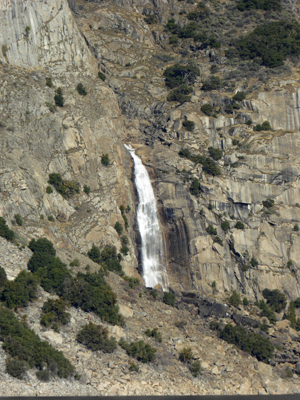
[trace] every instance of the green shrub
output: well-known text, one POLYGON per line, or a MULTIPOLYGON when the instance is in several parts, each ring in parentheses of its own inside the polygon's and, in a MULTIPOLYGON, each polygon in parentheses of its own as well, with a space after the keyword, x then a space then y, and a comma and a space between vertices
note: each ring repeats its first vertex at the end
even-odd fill
POLYGON ((268 209, 272 208, 274 205, 274 200, 268 198, 267 200, 263 201, 262 202, 263 206, 268 209))
POLYGON ((53 190, 51 186, 49 184, 46 189, 46 193, 49 194, 53 193, 53 190))
POLYGON ((201 90, 206 91, 218 90, 219 89, 223 86, 222 80, 218 76, 212 75, 207 79, 209 80, 204 81, 202 86, 201 90))
POLYGON ((123 255, 127 256, 129 252, 129 248, 126 246, 122 246, 121 250, 120 250, 122 254, 125 254, 123 255))
POLYGON ((123 231, 123 227, 120 222, 116 222, 115 226, 114 227, 118 234, 121 235, 123 231))
POLYGON ((76 257, 70 264, 71 267, 75 267, 76 265, 76 267, 80 266, 80 262, 76 257))
POLYGON ((117 273, 121 276, 125 275, 124 274, 121 264, 116 251, 116 247, 114 246, 107 246, 100 252, 99 248, 97 246, 93 245, 91 250, 88 253, 89 258, 93 260, 95 262, 102 265, 105 270, 107 269, 108 270, 113 271, 117 273))
POLYGON ((63 107, 64 105, 64 98, 62 93, 62 89, 59 87, 58 89, 57 87, 56 93, 54 97, 55 105, 59 107, 63 107))
POLYGON ((235 228, 238 229, 244 229, 244 225, 241 221, 237 221, 235 225, 235 228))
POLYGON ((211 330, 219 330, 219 326, 220 326, 219 322, 215 321, 211 321, 209 327, 211 330))
POLYGON ((189 368, 191 372, 194 377, 197 377, 201 369, 201 365, 199 360, 195 361, 191 363, 189 368))
POLYGON ((199 196, 200 189, 198 188, 200 188, 200 184, 198 179, 197 178, 193 178, 192 182, 191 183, 190 189, 191 193, 195 196, 199 196))
POLYGON ((23 224, 22 218, 21 218, 20 214, 15 214, 14 216, 16 223, 20 226, 24 225, 23 224))
POLYGON ((150 291, 150 294, 153 298, 155 301, 157 297, 157 292, 153 289, 150 291))
POLYGON ((100 249, 97 246, 93 245, 90 251, 88 251, 88 257, 95 262, 100 264, 102 260, 101 257, 100 249))
POLYGON ((129 368, 129 370, 135 372, 139 371, 139 367, 136 363, 132 362, 131 361, 129 368))
POLYGON ((128 343, 125 341, 121 339, 119 342, 119 344, 127 353, 130 357, 134 357, 135 358, 143 363, 146 363, 155 361, 156 357, 155 356, 156 349, 145 343, 143 340, 135 342, 128 343))
POLYGON ((287 302, 286 296, 281 292, 277 289, 273 290, 269 290, 268 288, 264 289, 262 293, 264 298, 267 300, 267 304, 268 304, 278 313, 282 311, 286 306, 287 302))
POLYGON ((78 183, 74 181, 63 180, 60 174, 58 173, 51 173, 53 174, 49 174, 49 178, 48 183, 52 185, 56 190, 59 193, 65 198, 67 199, 75 195, 75 194, 80 192, 80 187, 78 183))
POLYGON ((176 298, 174 293, 168 292, 164 292, 163 301, 164 303, 173 307, 175 306, 175 302, 176 298))
POLYGON ((186 130, 191 131, 193 131, 195 127, 195 123, 194 122, 189 120, 184 120, 186 121, 183 121, 182 125, 184 126, 186 130))
POLYGON ((216 287, 216 281, 213 281, 212 284, 212 288, 215 289, 216 287))
POLYGON ((228 323, 220 333, 220 338, 228 342, 235 345, 242 350, 247 352, 254 356, 260 361, 267 363, 269 359, 273 357, 274 348, 268 339, 266 339, 258 334, 252 333, 248 336, 246 331, 243 327, 239 326, 233 326, 228 323))
POLYGON ((175 45, 178 45, 179 41, 178 37, 175 35, 171 35, 169 39, 169 44, 177 46, 175 45))
POLYGON ((138 278, 131 277, 125 276, 123 279, 128 282, 129 282, 129 287, 132 289, 134 289, 140 285, 140 282, 138 278))
POLYGON ((233 100, 237 101, 241 101, 245 99, 246 97, 245 92, 243 91, 239 91, 233 96, 233 100))
POLYGON ((203 171, 213 176, 217 176, 221 174, 220 168, 219 167, 216 163, 215 161, 210 158, 206 157, 204 157, 204 159, 202 161, 203 171))
POLYGON ((300 308, 300 297, 298 298, 294 301, 294 305, 296 308, 300 308))
POLYGON ((128 237, 125 235, 124 234, 121 238, 121 242, 123 246, 126 246, 129 242, 128 237))
POLYGON ((216 148, 210 147, 208 149, 210 157, 211 157, 215 160, 220 160, 222 158, 223 154, 222 150, 216 148))
MULTIPOLYGON (((41 341, 38 335, 28 328, 26 324, 20 323, 13 312, 2 307, 0 310, 0 339, 3 343, 2 348, 16 361, 26 364, 30 368, 35 368, 39 370, 47 369, 52 375, 56 375, 62 378, 67 378, 75 373, 75 369, 71 364, 64 356, 62 352, 54 349, 51 345, 44 341, 41 341)), ((11 366, 11 372, 18 371, 20 378, 24 370, 15 362, 11 366)))
POLYGON ((52 78, 51 77, 47 77, 46 80, 46 86, 49 86, 47 87, 53 88, 54 84, 53 86, 52 78))
POLYGON ((205 114, 209 116, 211 116, 213 112, 214 109, 212 105, 210 104, 205 104, 201 106, 201 111, 205 114))
POLYGON ((90 193, 90 187, 86 185, 84 185, 84 189, 83 189, 86 194, 89 195, 90 193))
POLYGON ((241 300, 240 296, 236 291, 235 289, 232 294, 229 298, 228 300, 229 304, 233 305, 231 306, 237 307, 241 304, 241 300))
POLYGON ((50 216, 49 214, 48 219, 50 222, 54 222, 55 220, 53 216, 51 214, 50 216))
POLYGON ((113 338, 109 338, 107 329, 100 325, 96 325, 90 322, 90 323, 84 326, 77 334, 76 339, 79 343, 83 344, 89 349, 93 351, 101 351, 105 353, 112 353, 117 347, 117 341, 113 338))
POLYGON ((219 236, 215 236, 213 239, 214 242, 219 244, 219 245, 223 246, 223 242, 221 238, 219 236))
POLYGON ((152 25, 150 24, 154 24, 158 22, 157 17, 153 14, 147 16, 146 17, 144 20, 147 24, 152 25))
POLYGON ((244 272, 248 271, 249 267, 249 264, 244 264, 241 266, 241 270, 244 272))
POLYGON ((254 256, 252 256, 250 263, 252 267, 256 267, 258 264, 258 262, 254 256))
POLYGON ((260 315, 261 317, 265 317, 268 318, 268 319, 271 324, 275 324, 277 320, 274 310, 269 304, 265 304, 263 301, 260 305, 260 307, 262 310, 261 314, 260 315))
POLYGON ((82 83, 79 83, 76 88, 77 91, 80 95, 85 96, 87 95, 87 92, 85 88, 82 83))
POLYGON ((37 299, 37 289, 39 281, 37 277, 30 273, 25 271, 21 271, 15 279, 14 281, 8 281, 5 286, 0 296, 1 301, 9 308, 15 308, 19 306, 24 307, 28 305, 30 301, 37 299))
POLYGON ((58 331, 60 325, 64 325, 69 323, 70 319, 70 314, 65 311, 66 309, 65 303, 60 299, 54 300, 50 299, 45 301, 42 309, 41 319, 40 324, 48 327, 52 327, 56 331, 58 331))
POLYGON ((180 86, 184 84, 192 84, 196 81, 196 77, 200 75, 200 69, 195 65, 184 65, 176 64, 172 66, 167 68, 166 69, 163 74, 165 78, 165 83, 168 88, 173 89, 180 86))
POLYGON ((101 157, 101 162, 104 166, 108 166, 110 162, 108 154, 103 154, 101 157))
POLYGON ((217 235, 217 229, 215 228, 211 225, 209 225, 206 229, 207 233, 210 235, 217 235))
POLYGON ((239 0, 237 4, 237 7, 239 11, 243 11, 251 9, 258 9, 268 11, 272 11, 270 10, 276 11, 280 11, 282 7, 280 1, 278 0, 239 0))
POLYGON ((178 102, 182 104, 190 100, 190 98, 189 94, 193 92, 193 89, 190 87, 184 84, 175 89, 169 93, 167 97, 167 101, 172 102, 178 102))
POLYGON ((189 362, 193 359, 193 355, 192 350, 189 346, 188 348, 183 348, 181 352, 179 354, 179 360, 182 362, 189 362))
POLYGON ((13 377, 19 379, 23 379, 26 371, 26 366, 24 362, 20 361, 17 359, 9 359, 7 363, 6 362, 6 367, 5 372, 12 376, 13 377))
POLYGON ((0 290, 9 282, 7 278, 7 275, 5 269, 2 267, 0 267, 0 290))
POLYGON ((221 223, 221 227, 224 232, 227 232, 230 228, 230 223, 226 220, 221 223))
POLYGON ((98 78, 99 78, 103 81, 107 80, 106 79, 106 75, 103 73, 99 71, 98 74, 98 78))
POLYGON ((152 337, 158 342, 162 342, 162 336, 160 332, 159 333, 158 328, 155 328, 151 330, 149 329, 148 328, 145 332, 146 336, 151 337, 152 337))
POLYGON ((0 217, 0 236, 3 237, 9 241, 13 241, 15 236, 15 232, 8 228, 8 227, 4 218, 2 217, 0 217))
POLYGON ((122 214, 122 215, 124 222, 125 229, 128 230, 129 225, 127 217, 125 214, 122 214))
POLYGON ((272 68, 283 65, 288 56, 296 56, 300 54, 300 45, 298 39, 300 32, 300 24, 294 20, 290 21, 286 20, 282 20, 265 24, 259 26, 246 36, 242 38, 235 43, 236 52, 231 54, 227 53, 227 56, 233 57, 237 55, 242 59, 252 59, 256 62, 267 67, 272 68))
POLYGON ((252 124, 252 120, 250 119, 246 121, 245 124, 249 126, 252 124))
POLYGON ((249 305, 249 302, 247 298, 245 296, 243 300, 243 305, 245 306, 249 305))
POLYGON ((288 308, 287 313, 285 315, 285 319, 289 320, 291 323, 292 328, 296 329, 296 316, 294 303, 291 301, 288 308))

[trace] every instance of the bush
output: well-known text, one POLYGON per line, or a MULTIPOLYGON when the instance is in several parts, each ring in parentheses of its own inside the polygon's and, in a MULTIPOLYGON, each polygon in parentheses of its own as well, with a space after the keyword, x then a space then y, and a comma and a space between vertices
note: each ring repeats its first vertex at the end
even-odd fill
POLYGON ((64 325, 69 323, 70 319, 70 314, 65 311, 66 307, 64 302, 60 299, 54 300, 50 299, 46 301, 45 300, 42 310, 41 318, 40 323, 45 326, 53 328, 55 331, 59 331, 59 325, 64 325))
POLYGON ((164 303, 173 307, 175 306, 175 301, 176 299, 175 294, 174 294, 170 292, 164 292, 163 301, 164 303))
POLYGON ((86 185, 84 185, 84 189, 83 189, 86 194, 89 195, 90 193, 90 187, 86 185))
POLYGON ((129 242, 128 237, 125 235, 124 234, 121 238, 121 242, 123 246, 126 246, 129 242))
POLYGON ((199 196, 200 188, 199 190, 200 185, 199 180, 197 178, 193 178, 190 188, 191 193, 195 196, 199 196))
POLYGON ((267 304, 268 304, 278 313, 282 311, 286 306, 287 302, 286 296, 281 292, 277 289, 273 290, 269 290, 268 288, 264 289, 262 293, 264 298, 267 300, 267 304))
POLYGON ((243 305, 245 306, 249 305, 249 302, 247 298, 245 296, 243 300, 243 305))
POLYGON ((122 216, 124 221, 124 225, 127 232, 129 225, 128 220, 126 215, 123 213, 122 216))
POLYGON ((212 158, 205 157, 203 161, 201 162, 203 166, 203 171, 213 176, 217 176, 221 174, 220 168, 219 167, 214 160, 210 159, 212 158))
POLYGON ((205 104, 201 106, 201 111, 205 114, 209 116, 211 116, 213 112, 213 108, 214 109, 212 105, 208 104, 205 104))
POLYGON ((23 224, 22 218, 21 218, 20 214, 15 214, 14 216, 16 223, 20 226, 24 225, 23 224))
POLYGON ((120 222, 116 222, 115 226, 114 227, 118 234, 121 235, 123 231, 123 227, 120 222))
POLYGON ((184 84, 185 85, 182 85, 170 92, 168 96, 167 97, 167 101, 172 102, 178 102, 182 104, 190 100, 190 98, 189 94, 193 92, 193 89, 190 87, 184 84))
POLYGON ((224 232, 227 232, 230 228, 230 223, 226 220, 221 223, 221 227, 224 232))
POLYGON ((287 312, 285 316, 285 319, 289 320, 291 323, 292 328, 296 329, 296 316, 294 303, 291 301, 288 308, 287 312))
POLYGON ((46 193, 49 194, 53 193, 53 190, 51 186, 49 184, 46 189, 46 193))
POLYGON ((9 241, 13 241, 15 236, 15 232, 8 228, 8 227, 4 218, 2 217, 0 217, 0 236, 3 237, 9 241))
POLYGON ((49 214, 48 219, 50 222, 54 222, 55 220, 53 216, 51 214, 50 216, 49 214))
POLYGON ((145 332, 146 336, 151 337, 152 337, 158 342, 162 342, 162 336, 160 332, 159 333, 158 328, 155 328, 151 330, 149 329, 148 328, 145 332))
POLYGON ((135 358, 143 363, 146 363, 155 361, 156 357, 155 356, 156 349, 147 344, 142 340, 137 342, 131 342, 130 344, 125 341, 121 339, 118 344, 126 351, 128 355, 135 358))
POLYGON ((200 69, 195 65, 184 65, 176 64, 172 66, 167 68, 166 69, 163 74, 165 78, 165 84, 168 88, 173 89, 180 86, 184 84, 192 84, 196 81, 196 77, 200 75, 200 69))
POLYGON ((182 125, 184 126, 187 131, 193 131, 195 127, 195 123, 194 122, 189 120, 184 120, 186 121, 183 121, 182 125))
POLYGON ((59 107, 63 107, 64 105, 64 98, 62 93, 62 89, 59 87, 58 89, 57 87, 56 93, 54 97, 55 105, 59 107))
POLYGON ((239 326, 233 326, 228 323, 220 333, 220 338, 230 343, 235 345, 242 350, 247 352, 254 356, 260 361, 267 363, 269 359, 273 357, 274 348, 268 339, 265 338, 258 334, 252 333, 248 336, 246 331, 243 327, 239 326))
POLYGON ((274 200, 268 198, 267 200, 263 201, 262 202, 263 206, 268 209, 272 208, 274 205, 274 200))
POLYGON ((53 174, 49 174, 49 178, 48 183, 52 185, 53 185, 57 192, 61 194, 62 196, 63 197, 67 199, 75 195, 75 194, 80 192, 80 187, 78 183, 74 181, 63 180, 60 174, 58 173, 51 173, 53 174))
POLYGON ((71 267, 75 267, 76 265, 76 267, 80 266, 80 262, 77 258, 73 260, 70 264, 71 267))
POLYGON ((129 287, 132 289, 134 289, 140 285, 140 282, 138 278, 131 277, 125 276, 123 279, 128 282, 129 282, 129 287))
POLYGON ((193 376, 196 377, 197 377, 201 369, 201 365, 199 360, 192 362, 190 365, 190 370, 193 376))
POLYGON ((53 86, 52 78, 51 77, 47 77, 46 80, 46 86, 49 86, 47 87, 53 88, 54 84, 53 86))
POLYGON ((113 338, 108 338, 108 330, 100 325, 96 325, 90 322, 90 323, 84 326, 78 333, 75 339, 80 343, 84 345, 89 349, 93 351, 101 351, 105 353, 112 353, 117 347, 117 341, 113 338))
POLYGON ((182 362, 186 362, 184 363, 191 361, 193 359, 193 355, 192 350, 189 346, 189 348, 183 348, 183 349, 179 354, 179 360, 182 362))
POLYGON ((157 297, 157 292, 153 289, 150 291, 150 294, 153 298, 155 301, 157 297))
POLYGON ((21 271, 15 279, 14 281, 8 281, 5 286, 0 296, 1 301, 9 308, 24 307, 28 305, 30 301, 37 299, 37 289, 39 281, 37 277, 30 273, 25 271, 21 271))
POLYGON ((246 121, 245 124, 249 126, 252 124, 252 120, 250 119, 246 121))
POLYGON ((297 224, 295 224, 293 228, 293 231, 299 231, 299 225, 297 224))
POLYGON ((2 307, 0 310, 0 339, 3 343, 2 348, 13 358, 14 362, 11 366, 12 374, 15 371, 19 371, 20 375, 25 371, 15 361, 26 364, 30 368, 35 368, 39 370, 48 369, 46 370, 51 371, 52 375, 56 375, 62 378, 67 378, 75 373, 75 369, 71 364, 64 356, 62 352, 56 350, 48 343, 40 340, 39 336, 29 329, 26 324, 20 323, 13 312, 2 307))
POLYGON ((235 228, 238 229, 244 229, 244 225, 241 221, 237 221, 235 225, 235 228))
POLYGON ((106 75, 103 73, 99 71, 98 74, 98 78, 99 78, 103 81, 107 80, 106 79, 106 75))
POLYGON ((217 76, 213 75, 211 76, 210 76, 208 80, 204 81, 202 86, 201 90, 205 91, 209 91, 216 90, 220 89, 223 85, 222 80, 217 76))
POLYGON ((104 156, 103 154, 101 158, 101 162, 104 166, 108 166, 110 162, 108 154, 104 154, 104 156))
POLYGON ((17 359, 8 359, 10 360, 6 363, 6 367, 5 372, 12 376, 13 377, 19 379, 23 379, 26 371, 26 367, 24 362, 20 361, 17 359))
POLYGON ((233 100, 237 101, 241 101, 245 99, 246 97, 245 92, 243 91, 239 91, 233 96, 233 100))
POLYGON ((102 260, 101 257, 100 249, 97 246, 93 245, 90 251, 88 251, 88 257, 95 262, 100 264, 102 260))
POLYGON ((217 235, 217 229, 215 228, 211 225, 209 225, 206 229, 207 233, 210 235, 217 235))
POLYGON ((228 300, 229 304, 233 305, 231 306, 237 307, 241 304, 241 300, 240 296, 236 291, 235 289, 232 294, 229 298, 228 300))
POLYGON ((5 269, 2 267, 0 267, 0 290, 9 282, 7 278, 7 275, 5 269))
POLYGON ((153 24, 157 23, 158 21, 155 15, 154 14, 150 14, 152 15, 149 15, 144 19, 146 23, 150 25, 153 24))
POLYGON ((222 150, 216 148, 210 147, 208 148, 209 154, 214 160, 220 160, 222 158, 223 154, 222 150))
POLYGON ((300 308, 300 297, 298 298, 294 301, 294 305, 296 308, 300 308))
POLYGON ((87 92, 85 88, 82 83, 79 83, 76 88, 77 91, 80 95, 85 96, 87 95, 87 92))
POLYGON ((269 304, 265 304, 264 302, 260 304, 260 309, 261 307, 262 311, 260 315, 261 317, 265 317, 268 318, 268 319, 271 324, 275 324, 277 320, 274 310, 269 304))
POLYGON ((239 0, 237 7, 239 11, 243 11, 251 9, 258 9, 268 11, 272 11, 270 10, 276 11, 280 11, 282 7, 281 8, 281 4, 279 0, 254 0, 248 1, 250 0, 239 0))
POLYGON ((213 239, 214 242, 219 244, 219 245, 223 246, 223 242, 221 238, 219 236, 215 236, 213 239))
POLYGON ((300 24, 295 21, 282 20, 258 26, 256 29, 246 36, 236 42, 235 46, 238 56, 242 59, 252 59, 256 62, 267 67, 272 68, 283 65, 288 56, 298 56, 300 53, 300 46, 298 38, 300 33, 300 24))

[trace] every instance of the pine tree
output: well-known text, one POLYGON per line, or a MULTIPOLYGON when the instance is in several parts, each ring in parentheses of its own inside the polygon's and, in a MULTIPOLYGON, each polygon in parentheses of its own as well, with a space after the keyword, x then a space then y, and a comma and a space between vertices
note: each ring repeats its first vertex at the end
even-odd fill
POLYGON ((292 328, 296 329, 296 317, 294 303, 291 301, 288 308, 285 318, 286 319, 290 321, 291 323, 292 328))

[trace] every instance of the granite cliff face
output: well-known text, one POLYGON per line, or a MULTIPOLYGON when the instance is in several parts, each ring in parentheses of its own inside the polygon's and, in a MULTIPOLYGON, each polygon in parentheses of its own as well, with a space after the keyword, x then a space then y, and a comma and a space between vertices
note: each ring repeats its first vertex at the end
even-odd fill
MULTIPOLYGON (((122 266, 126 275, 138 277, 139 242, 135 216, 137 197, 132 178, 133 163, 122 143, 131 143, 147 168, 153 183, 167 247, 166 265, 171 289, 177 296, 176 309, 156 301, 140 289, 131 290, 121 278, 113 274, 107 278, 115 291, 127 325, 123 328, 109 326, 98 318, 72 308, 72 323, 58 334, 40 327, 37 321, 44 300, 51 296, 41 290, 41 298, 24 310, 19 310, 19 316, 27 315, 30 326, 42 337, 64 352, 83 376, 80 382, 57 381, 40 385, 30 373, 28 394, 47 394, 55 388, 57 394, 170 394, 170 384, 175 394, 290 393, 299 391, 298 377, 285 381, 279 366, 269 366, 250 358, 219 339, 208 328, 215 314, 203 314, 204 304, 223 306, 228 292, 236 290, 251 301, 260 300, 264 288, 282 290, 290 301, 300 297, 300 263, 298 255, 300 215, 299 73, 297 63, 287 62, 289 67, 271 75, 265 68, 260 77, 239 76, 235 87, 207 93, 200 89, 215 61, 221 76, 236 75, 234 66, 226 62, 223 50, 202 49, 198 51, 189 39, 177 47, 169 45, 169 34, 163 27, 174 15, 180 22, 184 17, 184 9, 193 10, 194 4, 169 0, 154 0, 147 3, 138 0, 88 1, 74 0, 53 2, 36 0, 4 1, 0 2, 0 138, 0 213, 14 229, 20 244, 27 244, 31 238, 46 237, 53 242, 61 259, 68 264, 76 257, 81 262, 76 271, 84 271, 87 263, 93 271, 99 267, 85 256, 94 243, 101 248, 108 244, 115 245, 119 253, 122 246, 120 237, 114 228, 116 221, 125 226, 119 206, 130 206, 128 220, 129 254, 123 257, 122 266), (117 339, 124 337, 128 340, 143 338, 145 327, 151 329, 158 323, 163 333, 163 343, 159 349, 159 365, 143 367, 135 378, 129 370, 130 359, 121 348, 113 355, 93 354, 75 341, 76 331, 92 318, 94 323, 103 323, 117 339), (189 101, 182 104, 166 102, 167 92, 163 71, 176 62, 195 62, 200 70, 189 101), (223 157, 217 161, 222 175, 212 176, 205 173, 201 164, 179 156, 178 152, 184 148, 195 154, 208 155, 209 146, 223 151, 223 157), (49 174, 56 172, 65 179, 79 182, 81 192, 68 200, 56 192, 47 193, 49 174), (202 362, 202 379, 191 378, 189 369, 178 361, 178 355, 184 346, 192 346, 196 359, 202 362), (235 92, 241 90, 247 93, 238 111, 222 112, 235 92), (211 102, 219 114, 210 117, 201 112, 201 105, 211 102), (54 107, 54 97, 58 88, 62 89, 65 107, 54 107), (254 131, 253 126, 270 120, 272 131, 254 131), (199 180, 199 196, 193 195, 190 189, 193 178, 199 180), (217 230, 218 242, 206 231, 210 225, 217 230), (81 82, 88 94, 82 97, 75 88, 81 82), (194 131, 185 130, 183 121, 194 121, 194 131), (185 319, 186 326, 174 327, 174 321, 185 319), (146 24, 145 17, 155 16, 155 24, 146 24), (24 225, 16 225, 15 214, 20 214, 24 225), (110 161, 107 167, 100 160, 107 153, 110 161), (97 77, 98 70, 107 76, 105 83, 97 77), (269 199, 275 204, 267 209, 262 202, 269 199), (220 225, 227 220, 230 228, 224 231, 220 225), (82 190, 85 184, 91 188, 88 195, 82 190), (242 373, 246 361, 249 377, 242 373), (239 220, 244 229, 235 227, 239 220), (252 126, 245 124, 251 118, 252 126)), ((277 347, 283 346, 286 361, 292 358, 291 368, 299 374, 299 336, 286 321, 272 328, 271 337, 277 347)), ((31 254, 29 248, 22 251, 0 239, 0 262, 12 280, 25 267, 31 254)), ((218 317, 224 326, 237 310, 230 309, 218 317)), ((237 312, 250 315, 260 312, 252 305, 237 312)), ((14 384, 11 394, 24 390, 26 383, 14 384)), ((0 372, 6 378, 4 360, 0 372)))

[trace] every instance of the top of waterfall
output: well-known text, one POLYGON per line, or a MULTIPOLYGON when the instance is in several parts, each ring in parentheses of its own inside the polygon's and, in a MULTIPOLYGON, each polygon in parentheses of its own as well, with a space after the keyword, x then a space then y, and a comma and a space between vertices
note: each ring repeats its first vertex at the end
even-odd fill
POLYGON ((124 144, 124 147, 129 151, 135 151, 134 147, 133 149, 132 147, 129 143, 128 145, 124 144))

